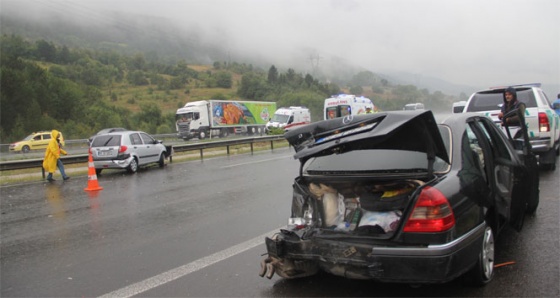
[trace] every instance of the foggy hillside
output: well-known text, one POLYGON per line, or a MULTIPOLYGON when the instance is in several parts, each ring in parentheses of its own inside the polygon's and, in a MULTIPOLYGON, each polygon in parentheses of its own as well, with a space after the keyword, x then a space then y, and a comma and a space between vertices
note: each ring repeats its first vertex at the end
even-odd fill
MULTIPOLYGON (((279 50, 281 54, 266 49, 266 41, 262 42, 263 48, 233 46, 237 44, 235 36, 244 32, 233 32, 226 27, 211 23, 191 22, 185 13, 184 23, 164 17, 136 13, 129 11, 117 11, 108 5, 101 10, 92 10, 87 6, 72 2, 67 5, 58 1, 39 1, 39 9, 31 9, 18 1, 0 7, 0 26, 2 34, 16 34, 32 40, 42 39, 71 47, 113 50, 127 54, 143 52, 147 60, 170 63, 183 59, 189 64, 211 64, 216 61, 234 62, 250 64, 265 70, 274 64, 280 71, 292 68, 299 72, 308 73, 321 80, 328 82, 347 82, 359 71, 368 70, 387 80, 392 84, 414 85, 421 89, 425 88, 432 92, 439 91, 451 95, 458 96, 462 93, 469 95, 476 90, 501 83, 507 84, 512 83, 516 84, 529 82, 491 82, 482 86, 469 86, 468 84, 452 83, 444 78, 439 78, 405 69, 373 69, 366 67, 367 63, 356 63, 354 57, 346 57, 335 54, 328 48, 316 48, 309 45, 290 44, 279 50)), ((550 83, 542 86, 550 98, 554 98, 560 85, 550 83)), ((385 57, 368 57, 369 60, 386 60, 385 57)))

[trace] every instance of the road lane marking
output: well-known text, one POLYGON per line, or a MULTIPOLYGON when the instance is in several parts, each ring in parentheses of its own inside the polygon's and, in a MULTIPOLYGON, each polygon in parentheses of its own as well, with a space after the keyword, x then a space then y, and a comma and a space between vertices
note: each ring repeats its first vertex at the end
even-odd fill
POLYGON ((236 164, 220 167, 223 168, 221 169, 228 168, 239 166, 243 166, 245 165, 259 163, 271 161, 273 160, 284 159, 287 157, 292 156, 290 155, 285 155, 285 156, 274 158, 262 160, 249 162, 245 163, 236 164))
POLYGON ((244 242, 210 255, 181 266, 131 285, 122 288, 112 292, 99 296, 100 298, 125 297, 131 297, 142 293, 190 274, 214 264, 246 251, 264 243, 264 238, 272 235, 276 233, 281 229, 285 229, 286 225, 271 231, 244 242))

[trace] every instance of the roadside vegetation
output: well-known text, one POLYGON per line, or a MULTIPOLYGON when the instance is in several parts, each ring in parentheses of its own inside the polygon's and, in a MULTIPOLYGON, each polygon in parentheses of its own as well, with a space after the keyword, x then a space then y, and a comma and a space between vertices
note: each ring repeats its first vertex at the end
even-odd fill
POLYGON ((411 102, 423 102, 428 108, 449 107, 455 99, 437 91, 432 94, 425 89, 419 90, 413 85, 394 85, 369 71, 361 71, 346 81, 324 83, 309 74, 299 73, 290 68, 282 71, 272 65, 266 70, 249 64, 217 61, 210 65, 189 65, 183 60, 168 61, 150 53, 125 54, 112 50, 73 48, 43 40, 32 41, 14 34, 0 36, 0 77, 1 81, 0 106, 0 143, 4 144, 19 140, 34 131, 57 129, 63 131, 66 139, 85 139, 103 128, 112 127, 122 127, 141 130, 154 134, 174 133, 174 116, 176 109, 191 101, 214 99, 232 99, 277 102, 277 106, 305 106, 310 109, 313 121, 321 120, 324 98, 343 92, 370 97, 380 110, 396 110, 411 102))

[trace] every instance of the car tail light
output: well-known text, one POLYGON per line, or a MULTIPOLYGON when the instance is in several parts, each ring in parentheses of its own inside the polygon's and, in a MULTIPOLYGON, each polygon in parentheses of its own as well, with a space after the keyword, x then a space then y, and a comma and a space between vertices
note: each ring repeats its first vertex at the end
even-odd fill
POLYGON ((127 150, 127 146, 126 146, 123 145, 119 147, 119 149, 118 153, 123 153, 127 150))
POLYGON ((404 227, 404 232, 426 233, 429 232, 442 232, 451 229, 455 224, 455 218, 451 207, 447 199, 438 189, 428 186, 422 190, 410 216, 404 227))
POLYGON ((308 204, 306 209, 305 209, 303 213, 303 217, 290 217, 288 220, 288 227, 289 229, 298 230, 304 228, 313 224, 313 209, 308 204))
POLYGON ((550 125, 548 120, 548 116, 543 112, 539 112, 538 115, 539 127, 539 131, 542 132, 549 132, 550 130, 550 125))

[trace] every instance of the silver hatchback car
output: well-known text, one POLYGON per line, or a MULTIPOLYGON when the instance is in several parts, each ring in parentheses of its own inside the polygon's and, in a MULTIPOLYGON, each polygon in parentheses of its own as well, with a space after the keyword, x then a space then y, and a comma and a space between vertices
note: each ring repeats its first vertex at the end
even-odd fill
POLYGON ((167 155, 166 148, 161 141, 155 139, 147 133, 140 131, 118 131, 94 136, 92 140, 90 149, 91 151, 96 174, 100 174, 103 169, 125 169, 132 174, 137 171, 139 166, 144 166, 149 164, 156 163, 162 168, 164 165, 164 160, 167 155))

